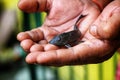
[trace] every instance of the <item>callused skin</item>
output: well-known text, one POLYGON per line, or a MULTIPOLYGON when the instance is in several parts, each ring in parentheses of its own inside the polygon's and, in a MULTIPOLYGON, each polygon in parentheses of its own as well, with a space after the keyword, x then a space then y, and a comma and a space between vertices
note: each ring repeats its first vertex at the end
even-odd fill
POLYGON ((81 33, 77 25, 78 21, 82 18, 86 16, 81 15, 80 16, 76 22, 74 26, 74 30, 64 33, 60 34, 56 36, 51 40, 50 39, 49 43, 60 47, 63 46, 67 47, 68 48, 77 44, 78 42, 79 44, 79 38, 81 37, 81 33))

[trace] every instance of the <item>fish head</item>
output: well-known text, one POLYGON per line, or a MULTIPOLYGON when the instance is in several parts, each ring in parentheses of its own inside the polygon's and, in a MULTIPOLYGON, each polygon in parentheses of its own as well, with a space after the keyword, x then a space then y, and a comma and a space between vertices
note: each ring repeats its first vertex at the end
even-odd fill
POLYGON ((58 35, 56 36, 51 40, 48 42, 51 44, 59 46, 63 46, 64 45, 63 42, 61 35, 58 35))

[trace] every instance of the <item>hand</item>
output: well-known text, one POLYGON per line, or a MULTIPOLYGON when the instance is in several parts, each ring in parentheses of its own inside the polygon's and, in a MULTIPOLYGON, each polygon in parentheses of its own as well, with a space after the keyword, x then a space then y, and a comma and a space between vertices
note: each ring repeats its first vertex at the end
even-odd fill
MULTIPOLYGON (((81 0, 72 0, 66 1, 68 0, 62 0, 58 1, 52 0, 51 2, 48 0, 46 4, 47 6, 42 5, 42 7, 36 8, 35 5, 36 4, 35 0, 31 1, 32 2, 25 0, 21 0, 20 4, 19 2, 19 7, 24 11, 31 12, 42 11, 46 11, 48 14, 44 23, 41 27, 30 31, 19 33, 17 37, 20 42, 21 40, 21 45, 25 51, 30 52, 26 57, 26 61, 29 63, 37 63, 47 65, 59 66, 66 65, 84 64, 91 63, 96 63, 101 62, 111 57, 116 49, 118 48, 120 42, 118 38, 116 41, 116 39, 119 34, 119 29, 120 21, 118 17, 119 9, 120 8, 115 8, 120 6, 119 2, 118 1, 114 1, 109 4, 103 11, 100 15, 100 9, 91 1, 87 0, 79 1, 81 0), (79 28, 81 32, 83 37, 81 38, 86 42, 77 45, 73 47, 67 49, 58 47, 47 43, 56 35, 65 32, 70 31, 73 29, 73 25, 81 13, 83 15, 87 15, 81 22, 79 25, 79 28), (108 27, 106 31, 104 31, 104 27, 108 27), (112 25, 111 26, 111 21, 113 21, 112 25), (106 21, 110 23, 105 23, 106 21), (93 26, 89 27, 91 26, 89 25, 95 25, 93 26), (117 28, 113 26, 115 26, 116 24, 117 28), (30 3, 34 3, 35 4, 30 4, 30 3), (102 33, 106 33, 107 34, 102 34, 102 33), (115 21, 112 20, 115 19, 115 21), (95 22, 94 23, 94 24, 91 23, 95 22), (25 7, 28 6, 30 7, 25 7), (25 9, 28 8, 30 9, 25 9)), ((39 0, 38 3, 42 3, 42 0, 39 0)), ((46 0, 43 1, 44 5, 45 3, 46 0)))

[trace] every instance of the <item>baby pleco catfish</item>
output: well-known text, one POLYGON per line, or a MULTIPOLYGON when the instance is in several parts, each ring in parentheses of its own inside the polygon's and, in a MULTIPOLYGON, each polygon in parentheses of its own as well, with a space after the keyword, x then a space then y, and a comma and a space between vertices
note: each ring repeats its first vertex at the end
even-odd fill
POLYGON ((73 46, 79 43, 79 42, 83 42, 84 41, 79 41, 80 37, 81 37, 81 33, 77 25, 78 21, 82 18, 86 16, 81 15, 80 16, 76 22, 74 26, 74 30, 67 32, 57 35, 51 40, 50 39, 49 43, 57 46, 62 47, 64 46, 68 48, 73 46))

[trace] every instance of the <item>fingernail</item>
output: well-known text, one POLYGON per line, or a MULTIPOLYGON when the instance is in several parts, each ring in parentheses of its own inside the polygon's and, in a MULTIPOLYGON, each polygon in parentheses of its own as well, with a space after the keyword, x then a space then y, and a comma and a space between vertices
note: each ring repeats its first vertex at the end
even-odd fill
POLYGON ((93 35, 97 35, 97 26, 93 25, 92 25, 90 29, 90 33, 93 35))

